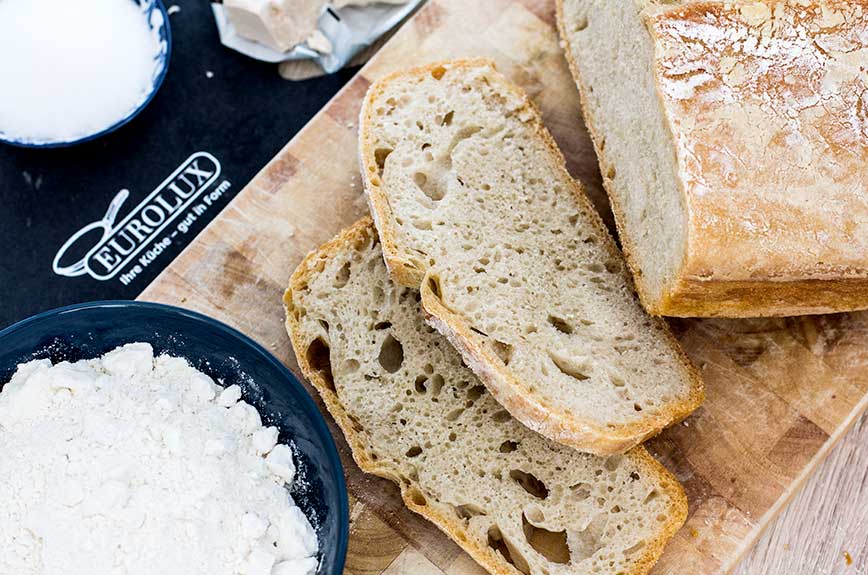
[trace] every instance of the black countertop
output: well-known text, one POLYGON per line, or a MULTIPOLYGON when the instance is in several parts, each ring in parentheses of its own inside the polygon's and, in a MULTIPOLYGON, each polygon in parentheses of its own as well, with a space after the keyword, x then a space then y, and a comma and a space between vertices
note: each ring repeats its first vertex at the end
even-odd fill
POLYGON ((254 61, 221 45, 208 2, 201 0, 167 0, 181 9, 172 15, 173 51, 166 80, 153 101, 139 116, 118 131, 88 143, 64 149, 23 149, 0 144, 0 302, 0 327, 53 307, 89 300, 135 298, 356 71, 352 70, 301 82, 283 81, 274 65, 254 61), (122 189, 129 192, 113 220, 102 222, 112 200, 122 189), (72 237, 88 226, 68 248, 54 266, 59 249, 72 237))

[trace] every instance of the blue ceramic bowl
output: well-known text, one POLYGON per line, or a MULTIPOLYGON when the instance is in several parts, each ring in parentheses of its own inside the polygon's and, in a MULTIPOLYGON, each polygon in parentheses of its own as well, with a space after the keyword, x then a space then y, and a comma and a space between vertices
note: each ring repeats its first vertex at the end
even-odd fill
POLYGON ((162 84, 168 70, 172 46, 172 41, 169 17, 162 0, 130 0, 138 5, 142 6, 151 29, 156 29, 159 35, 160 45, 160 52, 154 57, 158 64, 155 69, 150 90, 144 100, 135 108, 129 111, 125 117, 102 130, 70 141, 26 141, 11 139, 4 136, 0 129, 0 142, 20 147, 31 148, 54 148, 65 147, 93 140, 116 130, 130 121, 142 111, 152 100, 162 84))
POLYGON ((153 346, 155 354, 166 353, 188 359, 193 366, 225 385, 237 383, 243 388, 243 398, 257 408, 264 421, 279 428, 281 442, 293 441, 297 447, 297 464, 300 481, 295 482, 291 494, 317 530, 321 556, 318 575, 342 575, 348 540, 348 501, 343 471, 333 439, 319 410, 304 388, 285 366, 250 338, 220 322, 197 313, 166 305, 129 301, 105 301, 73 305, 45 312, 24 320, 0 331, 0 387, 12 377, 18 363, 49 357, 53 362, 97 357, 125 343, 148 342, 153 346))

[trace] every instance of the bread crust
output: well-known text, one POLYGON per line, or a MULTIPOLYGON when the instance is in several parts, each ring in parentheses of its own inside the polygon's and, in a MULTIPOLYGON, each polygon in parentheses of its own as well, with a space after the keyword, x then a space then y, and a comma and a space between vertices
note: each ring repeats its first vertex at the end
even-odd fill
MULTIPOLYGON (((612 181, 604 176, 603 185, 609 197, 623 251, 629 267, 634 276, 640 300, 648 312, 657 316, 688 317, 772 317, 834 313, 868 309, 868 277, 835 277, 813 278, 784 277, 749 280, 728 278, 720 274, 716 277, 707 277, 694 271, 707 268, 709 257, 715 249, 714 240, 704 239, 694 232, 686 234, 682 264, 677 273, 664 288, 659 298, 652 297, 644 282, 632 234, 627 233, 624 208, 619 201, 612 181)), ((598 158, 602 173, 606 174, 614 164, 608 157, 601 143, 605 140, 598 131, 596 118, 589 105, 578 64, 573 55, 565 17, 564 0, 556 0, 556 21, 564 54, 580 96, 581 109, 598 158)), ((688 205, 688 196, 682 178, 677 177, 678 186, 684 205, 688 205)), ((720 4, 720 2, 681 2, 690 5, 689 10, 697 10, 709 4, 720 4)), ((664 113, 668 130, 672 133, 671 118, 664 113)), ((669 5, 661 5, 655 12, 670 10, 669 5)), ((678 155, 674 145, 671 154, 678 155)), ((658 82, 658 103, 660 87, 658 82)))
MULTIPOLYGON (((517 419, 528 427, 553 440, 580 450, 600 455, 623 453, 667 427, 683 420, 703 402, 704 392, 701 378, 663 320, 651 317, 657 331, 661 334, 690 380, 690 393, 681 400, 663 407, 656 413, 639 422, 607 426, 601 426, 540 404, 535 398, 521 393, 519 383, 498 359, 488 352, 465 319, 449 310, 432 291, 430 284, 431 277, 404 259, 398 246, 389 200, 381 187, 370 128, 373 103, 389 82, 397 78, 429 74, 437 68, 459 69, 483 66, 496 67, 489 59, 467 59, 438 62, 389 75, 379 80, 370 87, 362 107, 360 125, 360 160, 365 188, 374 221, 378 230, 387 267, 393 280, 402 285, 420 290, 428 323, 448 339, 496 399, 517 419)), ((621 256, 602 220, 578 182, 569 175, 564 157, 547 129, 543 126, 538 110, 518 87, 504 80, 503 87, 521 98, 532 115, 536 134, 546 145, 571 188, 578 207, 588 219, 598 235, 607 239, 603 243, 611 258, 620 260, 621 256)), ((633 289, 634 283, 625 271, 624 278, 633 289)))
MULTIPOLYGON (((475 545, 461 522, 428 505, 420 505, 413 499, 415 482, 406 483, 382 460, 374 461, 366 449, 364 440, 355 429, 350 415, 345 409, 335 389, 307 360, 305 350, 310 342, 305 341, 292 301, 294 291, 303 289, 317 272, 317 262, 365 242, 376 233, 372 218, 366 217, 340 232, 336 237, 308 255, 293 273, 283 299, 286 316, 285 326, 302 373, 318 392, 331 415, 345 436, 355 462, 364 472, 391 480, 399 486, 403 502, 412 511, 429 520, 463 549, 481 566, 493 575, 516 575, 517 571, 491 548, 475 545)), ((638 467, 650 476, 658 477, 672 503, 667 519, 662 523, 656 537, 646 542, 641 556, 636 560, 634 569, 624 575, 647 575, 659 559, 667 543, 684 524, 688 513, 688 503, 683 489, 675 477, 642 447, 636 447, 624 454, 638 467)))

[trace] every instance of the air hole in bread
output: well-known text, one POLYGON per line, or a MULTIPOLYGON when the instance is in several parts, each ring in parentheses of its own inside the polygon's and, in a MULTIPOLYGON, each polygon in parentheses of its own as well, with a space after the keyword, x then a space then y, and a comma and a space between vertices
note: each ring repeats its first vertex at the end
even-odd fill
POLYGON ((488 334, 479 329, 475 327, 471 327, 470 330, 486 338, 489 338, 488 334))
POLYGON ((569 488, 575 498, 579 501, 583 501, 589 498, 591 493, 591 486, 586 483, 580 483, 571 486, 569 488))
POLYGON ((413 446, 407 450, 406 455, 407 457, 412 458, 419 456, 422 453, 423 449, 419 446, 413 446))
POLYGON ((568 564, 572 558, 567 543, 566 531, 553 532, 534 525, 529 521, 526 513, 522 513, 522 524, 525 537, 531 547, 550 562, 560 564, 568 564))
POLYGON ((484 509, 474 504, 465 504, 456 506, 455 510, 459 518, 464 519, 470 519, 477 516, 484 516, 488 514, 484 509))
POLYGON ((514 349, 512 345, 500 341, 494 340, 492 343, 492 347, 495 353, 505 366, 509 365, 511 361, 514 349))
POLYGON ((643 411, 643 410, 642 406, 638 403, 634 403, 634 407, 633 405, 634 411, 639 412, 643 411))
POLYGON ((419 490, 415 488, 407 490, 407 495, 411 503, 417 506, 427 506, 427 500, 423 493, 419 490))
POLYGON ((430 276, 428 279, 428 286, 429 290, 433 296, 442 301, 442 294, 440 286, 440 281, 438 277, 434 276, 430 276))
POLYGON ((426 219, 418 220, 413 219, 413 226, 417 229, 425 231, 430 231, 433 229, 432 222, 426 219))
POLYGON ((454 116, 454 111, 449 111, 443 118, 441 124, 443 126, 450 126, 452 123, 454 116))
POLYGON ((650 502, 655 500, 659 495, 659 493, 655 488, 654 490, 650 491, 643 501, 643 504, 646 504, 650 502))
POLYGON ((351 415, 348 415, 348 416, 352 423, 352 428, 357 432, 361 432, 365 429, 364 428, 357 418, 351 415))
POLYGON ((427 393, 427 384, 428 378, 425 376, 417 376, 414 385, 416 392, 420 394, 424 394, 427 393))
POLYGON ((613 345, 613 349, 622 355, 631 351, 639 351, 639 348, 637 346, 627 345, 619 345, 615 344, 617 345, 613 345))
MULTIPOLYGON (((588 20, 586 16, 584 17, 579 17, 576 21, 573 28, 574 32, 580 32, 585 30, 588 26, 588 20)), ((601 144, 601 151, 603 146, 601 144)))
POLYGON ((529 494, 539 499, 546 499, 549 494, 549 490, 543 482, 533 475, 520 470, 514 469, 509 472, 509 476, 525 490, 529 494))
POLYGON ((458 408, 449 412, 446 416, 446 420, 451 422, 456 420, 464 413, 465 409, 463 408, 458 408))
POLYGON ((481 385, 476 385, 467 390, 466 394, 469 401, 474 402, 478 400, 485 392, 485 386, 480 384, 481 385))
POLYGON ((555 366, 564 374, 579 381, 584 381, 590 379, 590 368, 585 362, 554 352, 550 352, 550 357, 555 366))
POLYGON ((515 441, 507 440, 502 443, 499 447, 499 453, 511 453, 517 450, 519 443, 515 441))
POLYGON ((379 175, 382 176, 384 170, 385 164, 387 157, 391 154, 393 150, 389 148, 377 148, 374 152, 374 156, 379 175))
POLYGON ((359 369, 360 365, 359 361, 352 359, 348 359, 343 362, 342 369, 343 374, 350 374, 354 373, 359 369))
POLYGON ((645 545, 644 541, 640 541, 635 544, 629 547, 624 550, 624 554, 629 556, 633 554, 637 551, 641 549, 645 545))
POLYGON ((317 372, 330 391, 335 392, 334 378, 331 365, 330 354, 330 348, 323 338, 318 337, 309 345, 305 353, 305 357, 307 362, 313 370, 317 372))
POLYGON ((574 537, 571 539, 573 559, 577 562, 583 561, 595 555, 604 546, 601 542, 602 537, 606 524, 608 520, 606 515, 601 513, 592 520, 584 530, 574 533, 574 537))
POLYGON ((387 329, 391 327, 393 323, 385 321, 387 322, 379 322, 374 325, 374 329, 379 331, 387 329))
POLYGON ((567 334, 572 334, 573 330, 572 326, 564 319, 553 315, 548 315, 547 321, 557 330, 562 333, 567 334))
POLYGON ((511 420, 512 418, 508 411, 504 410, 496 411, 492 416, 492 420, 497 423, 504 423, 511 420))
POLYGON ((433 179, 429 179, 427 175, 422 172, 416 172, 413 177, 415 184, 423 193, 429 199, 436 202, 442 200, 446 194, 446 188, 440 180, 433 179))
POLYGON ((339 289, 344 287, 348 282, 350 275, 350 262, 346 262, 339 270, 336 275, 333 283, 333 287, 339 289))
POLYGON ((604 467, 609 471, 615 471, 619 467, 623 460, 623 456, 619 455, 614 455, 605 460, 604 467))
POLYGON ((430 379, 429 388, 430 394, 432 398, 436 398, 440 393, 445 383, 444 379, 441 375, 437 374, 430 379))
POLYGON ((545 515, 542 509, 535 505, 530 505, 525 509, 524 513, 527 518, 527 521, 534 525, 538 525, 545 521, 545 515))
POLYGON ((431 70, 431 74, 434 79, 439 80, 444 76, 447 71, 445 67, 441 66, 437 66, 431 70))
POLYGON ((608 167, 608 169, 606 173, 606 179, 610 180, 614 180, 616 176, 616 169, 614 165, 608 167))
POLYGON ((378 358, 380 364, 388 373, 395 373, 401 368, 404 358, 403 347, 399 341, 390 334, 383 341, 378 358))
POLYGON ((530 568, 523 556, 511 545, 505 540, 498 526, 494 525, 489 528, 487 536, 487 542, 489 547, 502 555, 505 560, 519 571, 525 575, 531 575, 530 568))

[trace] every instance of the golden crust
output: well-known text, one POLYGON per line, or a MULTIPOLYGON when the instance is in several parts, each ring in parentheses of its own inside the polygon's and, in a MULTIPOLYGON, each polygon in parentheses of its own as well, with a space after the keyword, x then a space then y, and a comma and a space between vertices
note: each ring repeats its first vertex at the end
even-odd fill
MULTIPOLYGON (((682 2, 675 5, 650 5, 646 10, 648 32, 655 45, 655 76, 662 109, 676 145, 672 151, 679 165, 679 190, 690 214, 683 265, 659 298, 652 298, 644 284, 634 244, 611 181, 604 179, 628 265, 635 275, 641 301, 651 314, 686 317, 743 317, 803 315, 868 309, 868 264, 865 234, 859 231, 868 213, 868 182, 863 167, 868 158, 868 139, 851 116, 864 92, 864 73, 850 65, 848 58, 866 50, 859 42, 868 30, 868 5, 865 1, 813 0, 808 6, 766 2, 682 2), (722 39, 703 38, 707 29, 716 29, 722 39), (734 157, 744 166, 738 170, 727 163, 734 157), (824 89, 823 107, 813 102, 824 89), (770 57, 778 57, 776 66, 767 66, 770 57)), ((581 97, 582 109, 604 175, 612 163, 606 158, 571 46, 563 0, 557 0, 557 22, 565 55, 581 97)))
MULTIPOLYGON (((293 273, 283 299, 286 315, 286 329, 302 372, 318 392, 330 413, 342 431, 351 449, 353 459, 364 472, 388 479, 399 485, 404 504, 411 510, 429 520, 456 543, 480 565, 493 575, 515 575, 515 570, 497 553, 490 548, 473 544, 473 539, 460 521, 428 505, 421 505, 414 501, 414 481, 407 484, 381 460, 373 461, 365 446, 365 442, 355 427, 336 392, 320 373, 310 365, 304 352, 309 344, 300 330, 299 318, 295 315, 292 299, 293 291, 305 289, 311 278, 317 273, 317 262, 364 243, 376 232, 371 218, 365 217, 307 256, 293 273)), ((687 498, 677 479, 642 447, 636 447, 625 454, 649 476, 656 476, 672 502, 667 519, 661 526, 657 537, 646 543, 641 557, 636 560, 635 569, 624 575, 646 575, 658 561, 667 543, 686 521, 688 510, 687 498)))
MULTIPOLYGON (((360 159, 366 192, 383 248, 384 257, 392 279, 398 283, 421 291, 423 306, 428 316, 428 322, 453 344, 496 399, 517 419, 530 428, 553 440, 580 450, 600 455, 622 453, 685 418, 705 400, 703 386, 700 376, 675 339, 664 321, 654 317, 655 329, 662 334, 690 380, 690 392, 686 397, 661 409, 641 422, 609 426, 601 426, 542 405, 533 397, 527 396, 518 391, 521 386, 497 358, 491 356, 465 319, 447 309, 431 291, 426 272, 413 266, 403 258, 397 243, 391 210, 386 193, 382 190, 370 132, 372 104, 388 83, 397 78, 429 74, 436 69, 458 69, 485 66, 494 68, 494 63, 487 59, 470 59, 435 63, 392 74, 371 85, 362 107, 360 127, 360 159)), ((524 100, 533 120, 537 136, 543 140, 556 159, 565 181, 570 183, 578 206, 595 228, 597 234, 609 240, 601 243, 613 258, 622 258, 598 214, 585 194, 580 184, 568 174, 564 157, 549 132, 542 124, 538 110, 520 89, 504 79, 501 86, 524 100)), ((632 286, 630 276, 625 272, 625 280, 632 286)))

